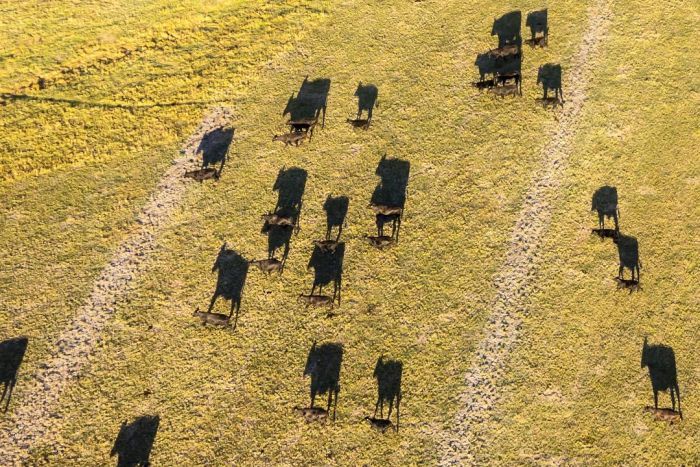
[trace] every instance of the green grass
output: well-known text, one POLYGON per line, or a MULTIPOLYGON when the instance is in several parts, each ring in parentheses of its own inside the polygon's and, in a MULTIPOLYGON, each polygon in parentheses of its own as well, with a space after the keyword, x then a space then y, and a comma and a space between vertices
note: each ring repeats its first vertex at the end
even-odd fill
MULTIPOLYGON (((616 5, 611 37, 605 45, 598 81, 592 90, 566 176, 567 182, 550 229, 538 281, 540 290, 533 299, 533 315, 526 321, 524 342, 513 357, 513 367, 505 391, 508 402, 501 407, 497 426, 492 426, 493 443, 487 452, 503 464, 555 461, 573 464, 626 465, 694 465, 700 462, 700 425, 697 418, 700 362, 697 350, 699 334, 697 244, 700 197, 696 150, 700 141, 696 114, 699 80, 686 74, 692 45, 672 38, 691 37, 697 12, 667 2, 650 12, 642 1, 616 5), (631 294, 615 289, 618 260, 614 243, 591 236, 589 228, 597 225, 596 215, 587 212, 594 189, 606 184, 617 186, 620 198, 621 232, 638 238, 642 265, 641 275, 642 291, 631 294), (640 369, 643 337, 674 348, 685 420, 672 428, 642 412, 644 405, 654 405, 647 369, 640 369)), ((669 394, 662 394, 659 406, 670 407, 669 394)))
MULTIPOLYGON (((522 197, 555 117, 534 104, 537 65, 559 61, 566 71, 585 26, 586 7, 570 0, 550 2, 550 49, 526 53, 524 98, 503 102, 476 93, 469 83, 474 79, 473 57, 495 42, 489 35, 492 18, 518 7, 524 12, 542 7, 535 1, 478 5, 450 2, 328 2, 323 19, 312 6, 288 10, 299 1, 269 5, 220 2, 208 7, 151 3, 104 6, 104 18, 128 17, 130 22, 111 31, 101 20, 87 21, 79 37, 65 37, 59 51, 72 59, 70 67, 100 63, 93 58, 150 43, 154 12, 170 19, 157 31, 174 35, 130 58, 89 68, 88 74, 59 77, 50 47, 37 58, 17 52, 16 68, 37 67, 36 75, 58 76, 49 88, 22 92, 102 103, 220 101, 234 107, 236 139, 221 181, 190 186, 185 202, 158 240, 158 252, 109 327, 87 373, 65 394, 60 412, 59 454, 50 446, 37 446, 34 462, 105 464, 122 419, 158 413, 162 420, 151 459, 154 464, 417 464, 438 460, 437 436, 453 417, 464 371, 469 367, 493 294, 492 277, 501 264, 522 197), (275 204, 272 185, 281 167, 300 166, 308 171, 301 231, 294 239, 285 275, 269 278, 250 270, 237 332, 203 329, 191 316, 192 309, 207 303, 216 281, 210 267, 223 240, 249 258, 261 258, 267 250, 259 216, 275 204), (350 196, 342 306, 333 320, 293 302, 313 279, 305 270, 313 241, 326 230, 322 202, 328 194, 350 196), (399 247, 379 253, 361 241, 375 224, 366 204, 378 180, 373 171, 384 153, 412 163, 407 206, 399 247), (309 381, 301 376, 313 340, 344 344, 337 423, 323 428, 304 424, 290 408, 307 403, 309 381), (332 79, 326 127, 307 145, 287 150, 269 140, 282 129, 284 104, 306 75, 332 79), (373 409, 376 388, 371 372, 380 354, 404 361, 402 433, 380 437, 359 421, 373 409), (353 93, 359 81, 379 86, 379 106, 370 132, 353 132, 344 122, 357 108, 353 93), (101 29, 111 33, 110 46, 96 46, 101 29), (220 54, 224 43, 238 48, 220 54)), ((506 399, 487 454, 502 463, 527 462, 536 453, 585 463, 692 462, 694 390, 698 380, 692 324, 694 257, 690 246, 698 202, 692 155, 698 135, 691 118, 698 80, 690 82, 690 99, 682 97, 683 48, 666 47, 667 54, 653 54, 671 27, 642 42, 635 41, 662 20, 690 36, 690 17, 679 12, 676 19, 620 5, 590 97, 550 233, 533 316, 528 319, 522 346, 516 351, 506 399), (588 237, 590 194, 605 182, 620 189, 623 230, 640 238, 645 291, 631 295, 614 292, 615 249, 588 237), (650 401, 649 381, 637 378, 641 337, 646 333, 676 349, 687 421, 670 429, 641 416, 640 409, 650 401), (630 420, 648 427, 638 440, 629 434, 630 420), (560 402, 539 395, 550 386, 563 393, 560 402), (644 62, 628 44, 646 52, 644 62), (675 86, 662 86, 670 73, 675 86), (675 440, 660 448, 659 438, 675 440)), ((0 315, 0 335, 30 334, 30 351, 22 371, 28 375, 47 354, 53 339, 89 291, 91 281, 108 259, 159 176, 205 112, 206 106, 118 109, 15 100, 3 108, 2 199, 6 199, 0 245, 11 254, 1 260, 4 311, 0 315)), ((32 79, 27 75, 0 81, 16 92, 32 79)), ((46 19, 52 34, 64 35, 75 27, 46 19)))

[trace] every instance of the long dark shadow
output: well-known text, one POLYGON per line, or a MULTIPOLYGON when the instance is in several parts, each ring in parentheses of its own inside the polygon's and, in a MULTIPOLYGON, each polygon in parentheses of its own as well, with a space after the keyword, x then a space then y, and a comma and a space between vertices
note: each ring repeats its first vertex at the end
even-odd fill
POLYGON ((150 465, 150 456, 157 433, 159 427, 160 419, 158 415, 153 416, 152 415, 138 417, 132 423, 122 422, 120 429, 110 453, 110 457, 117 455, 117 467, 145 467, 150 465))
POLYGON ((0 400, 0 407, 5 400, 5 405, 4 412, 7 412, 22 362, 28 346, 29 339, 23 336, 10 339, 0 342, 0 383, 3 384, 3 391, 0 400))

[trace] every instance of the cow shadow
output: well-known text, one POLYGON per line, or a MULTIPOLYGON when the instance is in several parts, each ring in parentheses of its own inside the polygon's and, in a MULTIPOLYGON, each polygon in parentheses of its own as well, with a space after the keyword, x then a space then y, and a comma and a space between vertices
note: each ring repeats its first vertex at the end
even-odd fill
POLYGON ((7 412, 22 362, 28 346, 29 339, 23 336, 5 340, 0 343, 0 382, 3 386, 2 398, 0 396, 0 406, 5 402, 4 412, 7 412))
POLYGON ((311 82, 306 75, 296 95, 292 93, 283 112, 283 117, 288 115, 291 121, 311 120, 318 119, 322 114, 322 127, 325 127, 325 118, 328 94, 330 89, 331 80, 327 78, 322 78, 311 80, 311 82))
POLYGON ((274 209, 274 213, 286 217, 292 217, 297 230, 299 229, 299 223, 303 202, 303 196, 305 189, 308 174, 306 170, 297 167, 293 167, 288 169, 283 167, 278 174, 272 189, 278 193, 278 198, 274 209))
POLYGON ((388 158, 384 155, 378 165, 375 174, 380 177, 380 181, 372 194, 371 203, 374 205, 380 205, 404 208, 407 195, 407 189, 410 172, 410 162, 404 160, 392 158, 388 158))
POLYGON ((554 102, 563 103, 562 78, 562 70, 561 65, 548 63, 540 66, 538 70, 537 85, 542 85, 543 91, 543 96, 540 100, 545 104, 553 100, 554 102), (549 91, 554 91, 554 95, 551 99, 549 95, 549 91))
POLYGON ((330 240, 334 226, 338 228, 338 232, 336 237, 336 241, 339 241, 343 229, 346 224, 346 218, 349 207, 349 198, 345 196, 333 197, 328 195, 324 203, 323 208, 326 213, 326 232, 325 239, 330 240))
POLYGON ((358 98, 358 109, 356 119, 360 119, 362 115, 363 111, 367 111, 367 120, 372 121, 373 110, 377 104, 378 94, 378 90, 377 86, 370 84, 363 85, 360 81, 354 95, 354 96, 358 98))
POLYGON ((525 25, 530 29, 531 38, 527 42, 532 46, 540 45, 544 46, 548 44, 548 12, 547 8, 542 10, 529 12, 527 16, 525 25))
POLYGON ((332 284, 334 289, 332 301, 341 304, 341 297, 343 266, 345 247, 345 243, 339 242, 334 250, 330 250, 315 246, 307 266, 307 270, 314 269, 314 278, 310 295, 313 295, 318 287, 318 294, 322 294, 323 287, 332 284))
POLYGON ((591 204, 591 211, 597 212, 598 218, 598 229, 592 229, 592 233, 598 234, 601 238, 614 238, 619 231, 619 213, 617 188, 605 185, 599 188, 593 193, 591 204), (609 219, 612 218, 614 222, 614 229, 605 229, 605 218, 609 219))
POLYGON ((377 381, 378 389, 378 394, 373 417, 382 419, 384 415, 384 404, 388 404, 388 410, 386 420, 390 420, 393 408, 396 407, 396 431, 399 431, 400 415, 400 404, 402 396, 401 385, 403 366, 402 361, 392 360, 388 360, 381 356, 376 363, 373 375, 377 381))
POLYGON ((642 266, 639 253, 639 245, 636 238, 618 233, 613 240, 617 247, 619 259, 619 267, 617 279, 627 287, 638 285, 640 278, 640 270, 642 266), (629 269, 631 273, 631 281, 624 280, 624 269, 629 269))
POLYGON ((678 412, 681 413, 681 399, 677 377, 677 371, 674 351, 671 347, 659 344, 649 345, 646 336, 642 347, 641 362, 641 368, 647 367, 648 369, 654 400, 654 407, 658 409, 658 393, 669 390, 672 404, 672 410, 675 410, 677 398, 678 402, 678 412))
POLYGON ((146 467, 150 465, 150 456, 159 426, 160 418, 157 416, 142 416, 130 423, 125 420, 122 424, 112 449, 110 453, 110 457, 117 455, 117 467, 146 467))
POLYGON ((510 45, 516 45, 519 47, 522 45, 521 30, 522 15, 520 11, 512 11, 494 20, 492 28, 491 35, 498 37, 498 48, 510 45))
POLYGON ((218 175, 222 172, 226 161, 228 152, 234 136, 234 128, 217 128, 210 131, 204 135, 200 142, 196 152, 202 154, 202 169, 219 164, 218 175))
POLYGON ((303 375, 311 377, 310 386, 310 407, 313 409, 317 395, 328 395, 326 410, 329 414, 332 406, 333 408, 333 413, 332 417, 334 421, 336 417, 337 400, 340 389, 340 373, 343 355, 343 349, 342 344, 334 343, 324 343, 319 346, 314 342, 308 354, 306 364, 303 375))
POLYGON ((231 301, 231 305, 229 317, 231 317, 235 314, 234 322, 232 327, 235 329, 241 305, 242 296, 250 262, 234 250, 228 248, 225 242, 221 248, 214 264, 212 268, 212 272, 218 272, 216 288, 207 311, 211 313, 216 301, 220 297, 231 301))
POLYGON ((267 254, 268 252, 268 259, 276 258, 279 251, 282 251, 280 262, 285 263, 290 250, 291 239, 294 231, 293 227, 272 225, 267 223, 263 225, 262 233, 267 235, 268 241, 267 254))

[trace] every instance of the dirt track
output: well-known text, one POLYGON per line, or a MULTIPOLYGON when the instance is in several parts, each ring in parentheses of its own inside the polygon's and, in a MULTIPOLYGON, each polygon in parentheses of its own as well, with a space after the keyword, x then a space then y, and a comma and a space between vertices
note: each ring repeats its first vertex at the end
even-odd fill
POLYGON ((74 318, 57 339, 52 356, 33 377, 33 383, 21 394, 21 403, 16 403, 9 423, 10 429, 0 433, 0 465, 16 465, 28 457, 28 451, 35 443, 51 436, 55 410, 64 391, 80 374, 100 340, 103 329, 115 313, 119 303, 131 291, 133 283, 143 271, 150 255, 154 252, 156 235, 168 222, 171 215, 180 204, 186 188, 182 174, 193 165, 192 161, 203 137, 212 130, 226 126, 231 119, 231 111, 222 107, 212 110, 205 118, 197 130, 184 145, 180 156, 176 158, 158 183, 157 187, 137 219, 137 227, 116 250, 111 260, 99 275, 85 304, 79 309, 74 318))
POLYGON ((545 238, 568 156, 580 121, 581 112, 587 97, 587 91, 597 61, 599 50, 609 27, 611 16, 609 0, 600 0, 589 11, 588 26, 564 86, 565 104, 558 117, 558 124, 541 154, 541 161, 525 196, 504 262, 494 279, 496 295, 492 303, 489 319, 471 368, 464 376, 464 390, 460 397, 460 410, 441 443, 441 465, 473 465, 477 463, 479 452, 486 446, 481 427, 492 414, 501 397, 498 389, 508 364, 508 357, 518 340, 522 319, 528 312, 528 298, 531 293, 538 264, 538 252, 545 238))

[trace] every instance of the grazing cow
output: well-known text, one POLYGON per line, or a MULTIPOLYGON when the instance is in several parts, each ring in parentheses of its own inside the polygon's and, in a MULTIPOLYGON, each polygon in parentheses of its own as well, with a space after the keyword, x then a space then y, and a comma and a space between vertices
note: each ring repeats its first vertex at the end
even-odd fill
POLYGON ((677 374, 675 356, 673 349, 667 346, 658 344, 649 345, 646 337, 645 337, 642 350, 641 361, 641 368, 647 367, 648 369, 654 396, 654 409, 658 409, 658 392, 669 390, 672 403, 672 410, 675 410, 675 401, 677 396, 678 402, 678 413, 681 414, 681 400, 677 378, 677 374))
POLYGON ((640 276, 640 270, 642 266, 639 256, 638 242, 636 238, 620 234, 612 240, 617 246, 619 258, 619 267, 618 278, 624 281, 624 269, 626 268, 631 271, 632 279, 634 282, 636 273, 636 281, 639 282, 640 276))
POLYGON ((3 385, 2 397, 0 397, 0 405, 5 400, 5 405, 4 412, 7 412, 14 388, 17 381, 17 376, 27 348, 29 339, 26 337, 17 337, 0 342, 0 381, 3 385))
POLYGON ((220 177, 218 170, 210 168, 197 169, 199 170, 186 171, 184 175, 185 178, 191 178, 201 183, 205 180, 212 179, 218 180, 220 177))
POLYGON ((261 217, 267 225, 271 226, 292 227, 296 227, 296 219, 291 216, 285 216, 269 212, 267 214, 263 214, 261 217))
POLYGON ((495 95, 503 98, 506 96, 516 96, 520 95, 519 85, 515 84, 510 85, 497 86, 488 90, 495 95))
POLYGON ((117 467, 146 467, 150 465, 150 455, 157 433, 160 421, 159 416, 143 416, 138 418, 129 425, 125 420, 121 425, 120 429, 109 456, 118 455, 117 467))
POLYGON ((279 135, 274 135, 272 141, 279 141, 284 143, 285 147, 293 144, 297 146, 307 138, 307 133, 303 132, 297 132, 295 133, 290 133, 279 135))
POLYGON ((615 228, 615 232, 619 232, 619 227, 618 223, 619 217, 618 200, 618 196, 616 188, 611 186, 602 186, 595 191, 592 197, 591 206, 591 211, 597 211, 599 223, 599 229, 604 231, 605 227, 604 218, 613 219, 615 228))
POLYGON ((295 406, 293 409, 294 412, 300 415, 304 418, 306 422, 313 422, 317 421, 323 423, 327 422, 328 416, 328 411, 321 408, 314 407, 306 408, 295 406))
POLYGON ((563 102, 562 81, 562 70, 560 64, 553 64, 546 64, 539 67, 538 72, 537 84, 543 86, 543 99, 547 101, 549 89, 555 91, 555 98, 563 102))
POLYGON ((277 258, 270 258, 262 260, 251 260, 249 264, 256 266, 263 272, 267 274, 271 274, 272 272, 276 272, 280 274, 283 272, 284 262, 276 259, 277 258))
POLYGON ((387 216, 397 215, 401 216, 403 212, 403 208, 400 206, 393 206, 382 204, 371 203, 367 206, 371 209, 378 215, 382 215, 387 216))
POLYGON ((193 316, 198 317, 201 321, 203 325, 210 324, 216 326, 226 327, 230 324, 231 315, 219 314, 221 313, 201 312, 198 308, 193 312, 193 316))
POLYGON ((290 120, 286 123, 290 126, 290 133, 307 133, 309 136, 309 141, 313 135, 314 129, 318 122, 318 117, 314 117, 312 118, 302 118, 298 120, 290 120))
POLYGON ((366 416, 365 416, 363 420, 367 420, 370 423, 371 427, 377 430, 382 433, 384 433, 393 427, 392 422, 388 419, 384 419, 366 416))
POLYGON ((368 130, 370 126, 370 120, 366 119, 351 119, 349 118, 345 121, 349 124, 354 128, 358 128, 364 130, 368 130))
POLYGON ((384 402, 388 404, 388 409, 387 420, 390 420, 393 407, 396 405, 396 430, 398 431, 399 427, 401 394, 402 362, 393 360, 387 360, 382 356, 377 361, 375 367, 373 376, 377 380, 378 390, 378 395, 375 407, 373 418, 376 418, 379 411, 379 417, 383 417, 384 402))
POLYGON ((326 412, 330 412, 331 405, 333 405, 333 420, 335 420, 337 401, 338 395, 340 391, 340 373, 343 354, 343 348, 341 344, 333 343, 327 343, 319 346, 314 342, 309 352, 303 375, 311 377, 310 388, 310 408, 314 408, 315 399, 317 395, 328 394, 326 412))
POLYGON ((644 410, 649 413, 653 414, 656 421, 665 421, 672 425, 679 422, 682 418, 682 414, 678 411, 670 409, 663 409, 655 408, 650 406, 646 406, 644 410))
POLYGON ((396 240, 392 237, 386 236, 364 236, 370 245, 374 247, 379 249, 383 249, 392 246, 396 244, 396 240))
POLYGON ((312 294, 306 295, 302 293, 298 297, 297 302, 305 304, 308 308, 308 306, 328 306, 333 309, 334 302, 334 298, 326 295, 314 295, 312 294))
POLYGON ((312 241, 314 246, 318 247, 321 251, 326 252, 335 253, 338 247, 341 243, 335 240, 323 240, 321 241, 317 240, 312 241))

